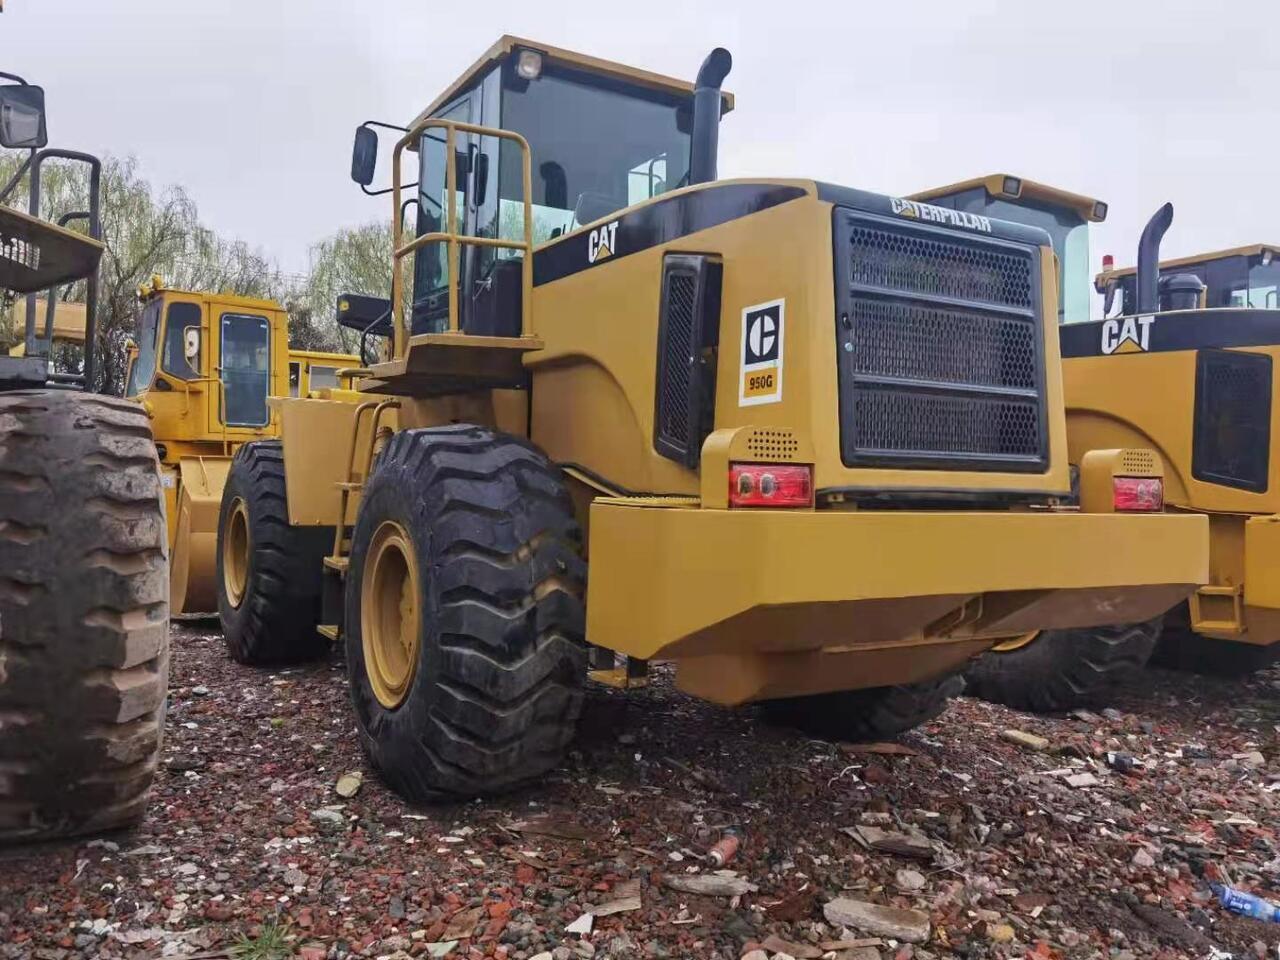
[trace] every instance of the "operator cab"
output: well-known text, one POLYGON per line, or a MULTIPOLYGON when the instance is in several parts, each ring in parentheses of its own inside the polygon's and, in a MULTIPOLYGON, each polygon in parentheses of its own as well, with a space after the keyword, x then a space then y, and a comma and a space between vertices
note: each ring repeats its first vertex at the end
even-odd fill
POLYGON ((136 342, 130 343, 124 397, 150 396, 151 402, 169 406, 169 397, 179 397, 177 410, 190 411, 192 394, 209 398, 201 430, 220 436, 227 427, 258 431, 270 423, 268 400, 276 355, 282 348, 282 335, 275 331, 282 323, 281 307, 269 301, 226 295, 209 295, 165 288, 158 276, 138 289, 141 308, 136 325, 136 342))
MULTIPOLYGON (((510 131, 529 142, 531 167, 532 244, 537 247, 585 225, 690 183, 694 133, 693 84, 513 37, 504 37, 410 125, 433 118, 510 131)), ((522 242, 524 201, 522 148, 519 142, 458 129, 454 149, 456 233, 464 236, 522 242)), ((495 336, 520 335, 523 250, 465 243, 460 246, 459 329, 465 333, 495 336)), ((413 208, 417 236, 448 230, 447 201, 446 130, 430 126, 408 147, 418 153, 416 191, 404 204, 413 208)), ((449 267, 446 242, 433 242, 414 257, 409 305, 410 334, 443 333, 449 328, 449 267)), ((387 124, 364 124, 357 130, 352 176, 367 191, 372 180, 377 148, 373 127, 387 124)), ((722 114, 732 107, 732 96, 718 92, 722 114)), ((606 241, 596 257, 612 255, 606 241)))
POLYGON ((913 194, 912 198, 942 207, 1042 228, 1049 234, 1059 266, 1059 324, 1090 321, 1091 281, 1088 223, 1104 221, 1107 215, 1107 203, 1007 174, 995 174, 913 194))
MULTIPOLYGON (((1204 288, 1204 306, 1211 308, 1277 309, 1280 305, 1280 246, 1259 244, 1165 261, 1160 264, 1160 278, 1163 285, 1173 277, 1192 275, 1199 279, 1204 288)), ((1118 314, 1127 315, 1137 312, 1137 291, 1136 268, 1130 267, 1116 270, 1105 270, 1094 280, 1097 291, 1104 294, 1111 290, 1108 300, 1119 304, 1118 314)))

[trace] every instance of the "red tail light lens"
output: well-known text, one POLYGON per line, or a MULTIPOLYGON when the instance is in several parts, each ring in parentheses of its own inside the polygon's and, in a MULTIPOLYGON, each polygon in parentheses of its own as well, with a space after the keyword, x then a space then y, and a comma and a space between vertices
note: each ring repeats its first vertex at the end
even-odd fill
POLYGON ((1114 497, 1113 502, 1115 510, 1119 512, 1153 512, 1163 510, 1163 478, 1149 477, 1114 477, 1114 497))
POLYGON ((813 503, 812 467, 807 465, 781 464, 752 464, 732 463, 729 472, 729 502, 732 507, 810 507, 813 503))

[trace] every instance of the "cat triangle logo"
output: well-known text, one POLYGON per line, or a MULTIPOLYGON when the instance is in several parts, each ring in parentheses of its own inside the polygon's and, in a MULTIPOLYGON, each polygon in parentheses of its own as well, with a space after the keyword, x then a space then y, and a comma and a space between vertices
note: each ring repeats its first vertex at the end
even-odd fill
POLYGON ((1151 327, 1155 320, 1153 316, 1132 316, 1106 320, 1101 327, 1101 352, 1106 355, 1145 352, 1150 349, 1150 337, 1151 327))
POLYGON ((615 221, 592 230, 588 236, 588 262, 592 264, 612 256, 615 248, 618 221, 615 221))

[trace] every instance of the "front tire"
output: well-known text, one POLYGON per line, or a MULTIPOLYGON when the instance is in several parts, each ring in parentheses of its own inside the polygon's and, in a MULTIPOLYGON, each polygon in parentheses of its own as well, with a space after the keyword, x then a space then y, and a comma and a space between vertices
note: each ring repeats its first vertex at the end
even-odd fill
POLYGON ((132 401, 59 391, 23 391, 0 395, 0 841, 51 839, 125 827, 142 819, 161 747, 167 689, 169 608, 167 533, 156 453, 146 413, 132 401))
POLYGON ((1044 631, 1024 645, 1008 651, 991 650, 976 659, 965 673, 971 695, 1029 712, 1063 712, 1081 708, 1105 706, 1118 689, 1135 679, 1150 659, 1159 634, 1162 617, 1143 623, 1044 631))
POLYGON ((289 522, 282 441, 270 440, 243 444, 237 451, 228 474, 220 509, 217 544, 218 612, 229 653, 237 661, 248 665, 283 664, 315 659, 328 651, 327 641, 315 630, 319 622, 323 561, 333 544, 333 528, 293 526, 289 522))
POLYGON ((379 456, 362 496, 346 583, 344 629, 350 690, 363 746, 371 762, 392 788, 412 802, 497 794, 540 776, 558 764, 577 730, 586 664, 583 603, 586 569, 580 554, 581 534, 558 470, 527 442, 474 425, 396 432, 379 456))
POLYGON ((893 737, 940 716, 950 699, 964 691, 964 680, 958 675, 950 675, 928 681, 765 701, 760 706, 769 720, 822 739, 854 742, 873 741, 893 737))

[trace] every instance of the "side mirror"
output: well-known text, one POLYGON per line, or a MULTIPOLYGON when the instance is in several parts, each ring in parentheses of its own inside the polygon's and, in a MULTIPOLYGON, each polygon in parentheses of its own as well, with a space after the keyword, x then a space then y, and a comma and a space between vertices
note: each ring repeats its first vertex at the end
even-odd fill
POLYGON ((373 181, 376 169, 378 146, 378 135, 367 126, 361 125, 356 129, 352 150, 351 179, 356 183, 365 187, 369 186, 373 181))
POLYGON ((184 330, 184 355, 189 364, 193 365, 198 360, 200 353, 200 329, 197 327, 186 327, 184 330))
POLYGON ((43 148, 48 143, 44 108, 44 89, 33 85, 0 85, 0 146, 7 148, 43 148))

